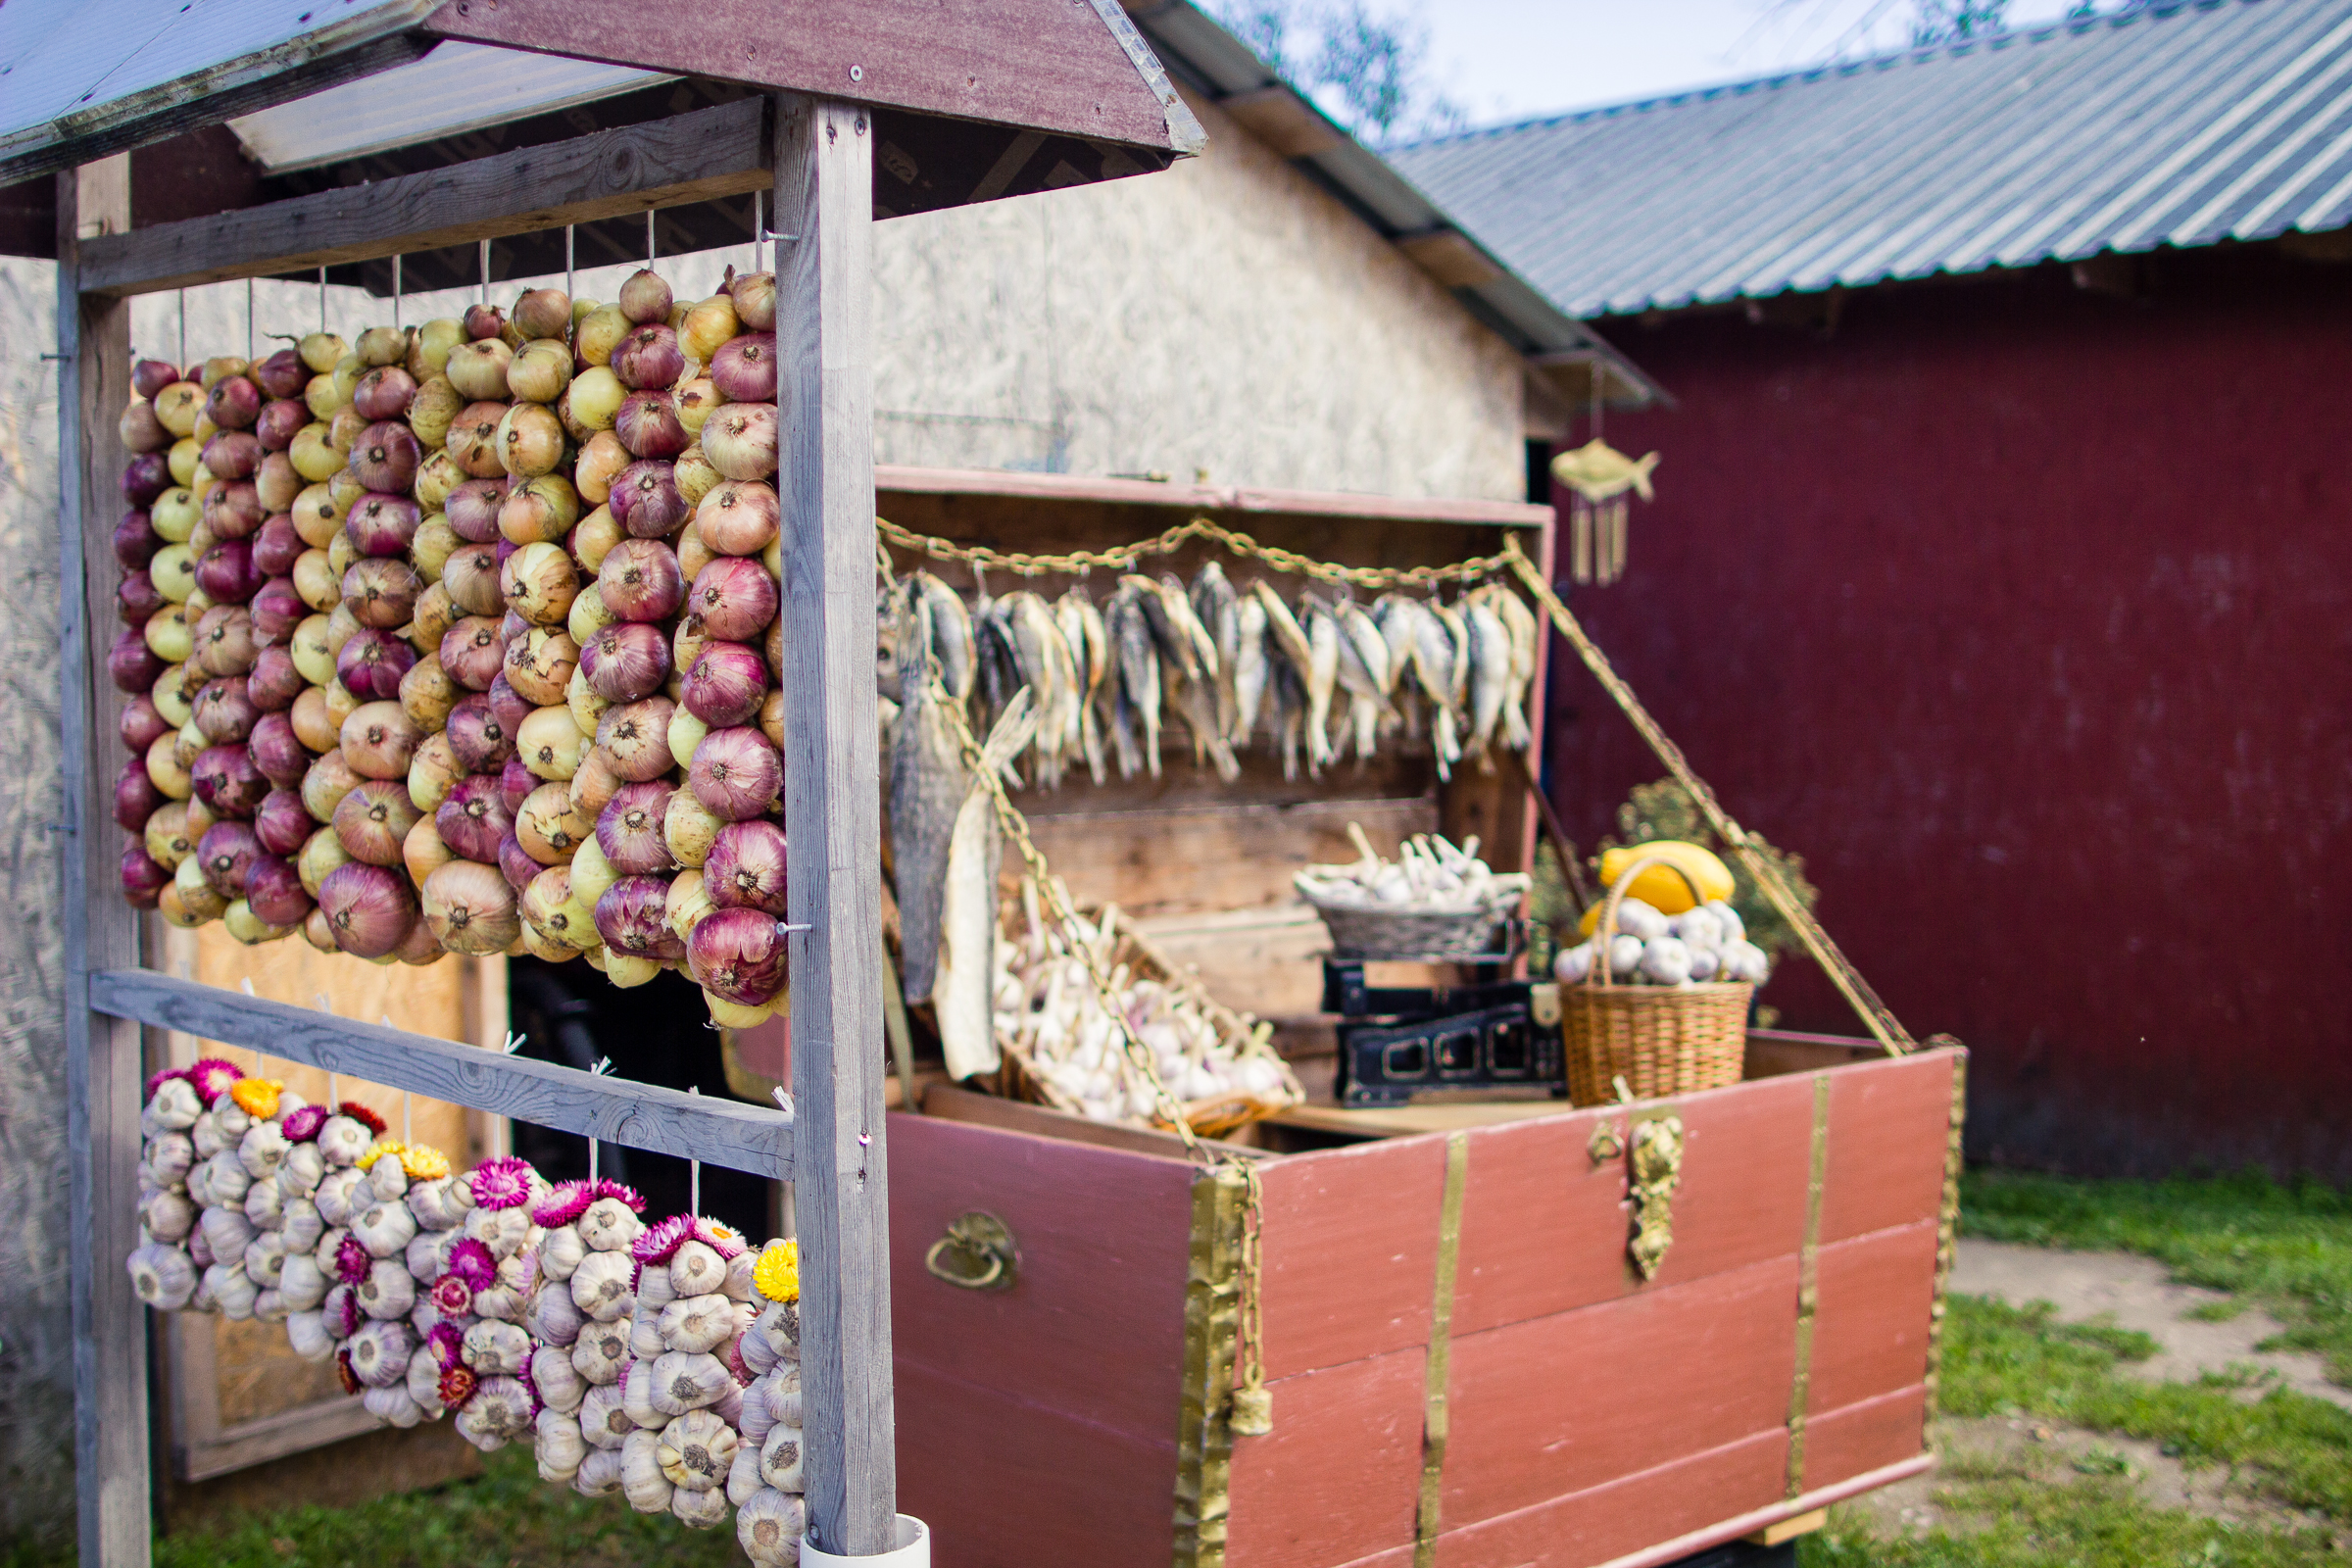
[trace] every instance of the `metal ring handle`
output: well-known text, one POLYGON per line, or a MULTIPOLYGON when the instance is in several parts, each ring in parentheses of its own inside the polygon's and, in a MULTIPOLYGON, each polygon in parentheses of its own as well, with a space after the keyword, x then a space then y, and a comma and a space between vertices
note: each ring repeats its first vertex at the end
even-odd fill
POLYGON ((943 1253, 952 1249, 964 1251, 962 1244, 953 1237, 943 1237, 927 1250, 925 1261, 928 1272, 947 1283, 963 1289, 982 1290, 995 1286, 1003 1277, 1005 1265, 1004 1254, 992 1251, 987 1253, 988 1263, 984 1271, 976 1276, 962 1274, 942 1265, 940 1260, 943 1253))
POLYGON ((1014 1282, 1018 1256, 1012 1235, 1000 1219, 983 1211, 973 1210, 960 1215, 948 1226, 948 1233, 927 1250, 924 1266, 934 1277, 956 1288, 979 1291, 1008 1289, 1014 1282), (970 1262, 986 1261, 976 1272, 948 1267, 942 1259, 952 1252, 970 1262))

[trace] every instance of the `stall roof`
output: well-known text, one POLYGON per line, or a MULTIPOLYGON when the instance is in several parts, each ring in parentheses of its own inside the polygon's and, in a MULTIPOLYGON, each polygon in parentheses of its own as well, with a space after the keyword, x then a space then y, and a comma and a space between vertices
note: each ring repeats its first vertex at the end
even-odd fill
POLYGON ((439 39, 459 39, 662 73, 708 74, 723 64, 727 80, 846 99, 887 109, 1073 136, 1173 157, 1199 150, 1202 133, 1115 0, 1092 0, 1092 11, 1055 0, 869 0, 850 8, 817 0, 774 0, 730 11, 724 60, 711 48, 704 7, 649 8, 616 0, 14 0, 0 9, 0 182, 23 180, 282 103, 419 57, 439 39))
POLYGON ((1563 310, 1586 315, 1627 314, 1897 279, 2331 229, 2352 221, 2352 0, 2160 0, 2122 13, 1480 131, 1404 149, 1396 161, 1563 310))

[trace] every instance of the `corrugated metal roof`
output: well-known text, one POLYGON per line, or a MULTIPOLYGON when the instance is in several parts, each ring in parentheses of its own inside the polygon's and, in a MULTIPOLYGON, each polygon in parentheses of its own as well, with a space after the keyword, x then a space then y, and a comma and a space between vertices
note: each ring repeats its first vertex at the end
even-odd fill
POLYGON ((1562 310, 1578 316, 1620 314, 1897 279, 2337 228, 2352 220, 2352 0, 2200 0, 2017 32, 1954 48, 1917 51, 1445 138, 1392 155, 1396 166, 1562 310))

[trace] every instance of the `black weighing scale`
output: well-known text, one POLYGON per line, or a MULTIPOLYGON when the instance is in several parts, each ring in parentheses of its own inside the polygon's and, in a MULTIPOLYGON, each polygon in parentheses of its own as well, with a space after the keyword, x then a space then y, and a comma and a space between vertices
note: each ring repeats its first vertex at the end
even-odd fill
POLYGON ((1325 956, 1322 1011, 1339 1015, 1337 1096, 1344 1106, 1396 1105, 1425 1095, 1567 1098, 1557 985, 1501 977, 1523 949, 1524 924, 1516 917, 1506 924, 1501 951, 1469 956, 1339 950, 1325 956), (1469 969, 1469 983, 1444 987, 1376 987, 1365 983, 1367 962, 1449 962, 1469 969))

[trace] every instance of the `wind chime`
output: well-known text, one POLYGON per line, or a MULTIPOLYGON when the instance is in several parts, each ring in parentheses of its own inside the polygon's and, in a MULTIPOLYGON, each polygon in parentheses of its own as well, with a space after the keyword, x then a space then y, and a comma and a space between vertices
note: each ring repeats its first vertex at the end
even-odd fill
POLYGON ((1649 477, 1661 456, 1654 451, 1636 461, 1608 445, 1602 437, 1604 370, 1596 362, 1592 368, 1592 439, 1582 446, 1553 458, 1551 474, 1571 491, 1571 571, 1575 583, 1608 585, 1623 576, 1626 564, 1630 490, 1645 501, 1655 500, 1649 477))

